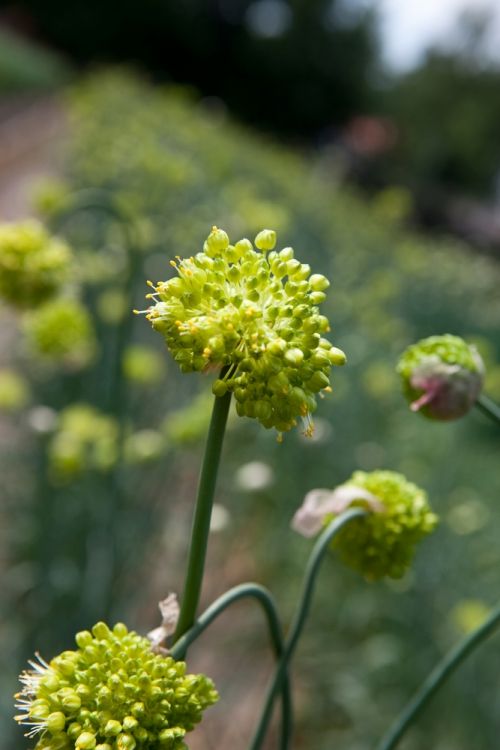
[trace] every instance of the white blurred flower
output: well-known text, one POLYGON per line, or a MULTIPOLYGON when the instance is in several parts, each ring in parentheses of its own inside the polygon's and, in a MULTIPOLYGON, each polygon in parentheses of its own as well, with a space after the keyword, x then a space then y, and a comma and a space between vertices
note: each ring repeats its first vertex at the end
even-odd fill
POLYGON ((273 484, 274 478, 274 473, 271 467, 266 463, 258 461, 253 461, 243 465, 236 471, 236 483, 239 489, 250 491, 257 491, 266 489, 273 484))
POLYGON ((216 533, 222 531, 229 525, 230 519, 230 514, 228 510, 223 506, 219 504, 214 504, 212 510, 212 514, 210 524, 210 533, 216 533))
POLYGON ((35 432, 42 433, 48 433, 53 431, 56 427, 58 418, 57 413, 55 410, 47 406, 41 405, 32 408, 27 415, 28 424, 35 432))

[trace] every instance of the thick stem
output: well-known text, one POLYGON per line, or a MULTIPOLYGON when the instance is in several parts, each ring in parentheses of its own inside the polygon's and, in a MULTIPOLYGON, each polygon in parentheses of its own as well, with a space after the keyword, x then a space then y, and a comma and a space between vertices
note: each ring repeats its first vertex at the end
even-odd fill
POLYGON ((202 583, 208 539, 215 486, 227 419, 231 397, 230 391, 221 397, 215 397, 199 482, 191 535, 188 563, 180 614, 174 638, 176 641, 193 626, 199 601, 202 583))
POLYGON ((475 403, 476 407, 487 416, 491 419, 497 424, 500 425, 500 407, 491 400, 490 398, 483 394, 480 394, 477 399, 475 403))
MULTIPOLYGON (((170 652, 172 657, 176 659, 182 659, 191 643, 197 639, 211 623, 231 605, 242 598, 254 597, 261 606, 267 619, 269 632, 273 648, 277 659, 281 659, 284 649, 282 631, 273 597, 267 589, 255 583, 246 583, 235 587, 226 592, 208 607, 189 630, 174 644, 170 652)), ((282 682, 281 695, 282 717, 280 743, 281 750, 287 750, 291 733, 293 711, 288 674, 286 673, 282 682)))
POLYGON ((352 520, 367 515, 367 510, 357 507, 346 511, 333 520, 317 540, 309 558, 304 577, 301 597, 285 643, 284 651, 267 693, 260 721, 250 745, 250 750, 259 750, 265 738, 272 714, 274 702, 277 694, 287 673, 288 665, 292 657, 303 629, 309 611, 317 575, 325 553, 331 541, 344 526, 352 520))
POLYGON ((484 623, 452 649, 434 669, 427 678, 414 696, 400 714, 377 746, 377 750, 391 750, 395 748, 417 716, 424 708, 433 696, 448 678, 477 646, 478 646, 496 630, 500 623, 500 606, 498 606, 487 619, 484 623))

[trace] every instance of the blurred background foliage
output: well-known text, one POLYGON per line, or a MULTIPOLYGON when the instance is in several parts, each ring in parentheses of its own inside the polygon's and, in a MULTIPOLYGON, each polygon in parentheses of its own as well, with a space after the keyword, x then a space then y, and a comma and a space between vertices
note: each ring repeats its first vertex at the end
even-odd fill
MULTIPOLYGON (((236 236, 252 236, 264 226, 277 229, 279 246, 293 245, 297 256, 333 281, 325 310, 332 323, 332 341, 348 353, 348 367, 336 373, 333 394, 320 404, 312 441, 295 430, 282 444, 252 421, 232 417, 218 490, 204 601, 244 579, 257 579, 275 591, 286 620, 290 617, 310 543, 288 529, 291 517, 308 489, 338 485, 356 469, 391 468, 426 488, 442 522, 419 552, 414 571, 400 582, 368 584, 333 559, 326 561, 309 626, 294 668, 298 719, 297 748, 368 750, 439 656, 483 617, 498 596, 498 435, 479 413, 454 424, 434 424, 408 412, 394 369, 399 353, 417 338, 450 331, 477 344, 488 365, 487 392, 500 398, 500 270, 493 259, 475 254, 457 240, 425 239, 404 227, 409 197, 399 188, 388 188, 369 203, 341 184, 324 155, 306 158, 242 127, 186 87, 155 88, 142 76, 121 68, 93 74, 73 85, 64 97, 69 126, 58 178, 36 188, 37 212, 75 251, 71 293, 82 301, 92 322, 92 357, 43 357, 24 335, 34 324, 2 307, 2 329, 8 332, 0 375, 3 569, 1 674, 5 748, 25 747, 9 720, 16 673, 34 649, 46 655, 71 645, 73 633, 102 618, 123 619, 144 632, 157 623, 156 602, 170 590, 180 591, 194 490, 210 408, 210 377, 180 376, 157 335, 129 310, 144 307, 145 279, 166 279, 173 256, 196 253, 214 223, 236 236)), ((194 646, 191 661, 211 673, 223 699, 207 718, 199 746, 243 746, 261 697, 250 700, 259 655, 268 653, 258 617, 236 615, 215 630, 213 640, 194 646), (224 734, 232 724, 231 744, 224 734)), ((493 643, 473 658, 436 701, 403 746, 415 750, 430 742, 439 750, 495 747, 499 730, 495 699, 499 660, 493 643)))
MULTIPOLYGON (((2 578, 0 675, 3 746, 10 750, 27 746, 10 718, 17 673, 35 649, 46 656, 71 645, 74 632, 101 618, 122 618, 145 633, 157 623, 156 602, 170 590, 181 591, 187 538, 204 436, 211 409, 210 377, 180 376, 160 340, 130 309, 144 307, 145 280, 167 278, 170 258, 196 252, 214 223, 236 236, 252 236, 264 226, 277 229, 279 246, 293 245, 297 256, 333 281, 325 309, 332 322, 332 341, 348 353, 348 367, 335 373, 334 393, 319 405, 314 440, 290 433, 282 446, 257 424, 231 416, 214 518, 204 602, 244 579, 257 579, 275 591, 286 620, 290 617, 310 544, 289 531, 289 520, 308 489, 338 485, 356 469, 398 469, 427 490, 442 524, 419 552, 414 572, 398 583, 367 584, 333 559, 326 561, 309 627, 296 661, 297 748, 367 750, 441 654, 486 615, 498 592, 498 435, 479 413, 448 426, 428 422, 408 412, 393 368, 401 351, 419 337, 451 331, 477 344, 487 364, 486 392, 500 400, 500 294, 498 202, 500 71, 482 56, 491 24, 478 13, 463 18, 459 46, 431 50, 413 71, 399 75, 384 68, 377 30, 377 4, 324 0, 211 0, 123 2, 20 0, 0 4, 0 126, 22 107, 74 80, 61 96, 64 127, 56 131, 51 179, 33 189, 35 213, 74 249, 75 260, 64 298, 28 314, 1 307, 0 435, 2 578), (100 62, 139 61, 144 76, 124 67, 87 73, 100 62), (454 232, 452 240, 416 232, 416 226, 454 232)), ((190 654, 193 670, 204 669, 216 680, 223 699, 207 716, 191 747, 244 747, 265 685, 267 644, 258 615, 243 608, 224 620, 190 654)), ((494 641, 472 658, 423 717, 401 748, 417 750, 431 742, 437 750, 496 747, 499 727, 496 694, 499 663, 494 641)), ((0 168, 11 163, 15 123, 0 132, 0 168)))
POLYGON ((306 147, 335 152, 338 169, 371 193, 392 184, 404 185, 414 195, 412 218, 425 225, 444 226, 489 249, 500 245, 500 230, 491 215, 483 216, 483 227, 478 225, 476 200, 491 201, 498 199, 500 156, 498 133, 500 66, 487 57, 487 49, 493 47, 494 4, 488 12, 486 2, 473 4, 460 17, 449 40, 431 47, 411 72, 391 70, 385 63, 380 35, 384 5, 380 0, 184 0, 109 1, 89 0, 7 0, 1 5, 0 20, 38 43, 32 51, 11 35, 0 37, 0 91, 11 87, 10 78, 23 88, 47 85, 49 80, 60 80, 72 71, 97 63, 138 61, 156 81, 169 81, 194 86, 214 109, 227 109, 242 121, 306 147))

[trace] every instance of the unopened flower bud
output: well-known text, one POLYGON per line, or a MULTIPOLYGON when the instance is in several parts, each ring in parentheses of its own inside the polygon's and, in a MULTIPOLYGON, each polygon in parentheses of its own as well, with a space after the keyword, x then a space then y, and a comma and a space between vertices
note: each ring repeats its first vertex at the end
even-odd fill
POLYGON ((255 239, 255 246, 260 250, 273 250, 276 244, 276 232, 273 230, 264 229, 258 233, 255 239))
POLYGON ((207 253, 211 257, 215 254, 217 254, 225 250, 229 244, 229 237, 225 231, 214 226, 206 241, 207 253))
POLYGON ((483 384, 484 374, 484 364, 476 349, 458 336, 448 335, 434 336, 424 339, 409 347, 400 358, 397 369, 402 379, 404 393, 413 411, 418 411, 428 418, 445 421, 453 420, 462 417, 471 409, 479 395, 483 384))

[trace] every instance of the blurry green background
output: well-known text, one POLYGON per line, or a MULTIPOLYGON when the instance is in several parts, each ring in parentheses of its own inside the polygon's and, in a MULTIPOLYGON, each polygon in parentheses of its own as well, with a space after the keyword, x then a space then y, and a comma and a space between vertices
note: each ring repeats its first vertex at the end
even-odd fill
MULTIPOLYGON (((35 355, 25 341, 21 319, 5 306, 1 309, 0 444, 2 546, 1 651, 2 739, 7 750, 30 746, 10 719, 17 674, 35 649, 46 657, 72 644, 73 633, 102 618, 123 619, 144 633, 158 623, 156 602, 171 590, 181 591, 190 516, 210 404, 210 376, 180 376, 160 340, 130 308, 144 308, 145 280, 167 278, 173 256, 196 253, 213 224, 224 227, 232 238, 251 237, 264 226, 277 229, 279 246, 293 245, 297 256, 333 282, 325 308, 332 324, 332 341, 348 353, 348 367, 335 373, 333 394, 319 404, 314 440, 290 433, 282 444, 252 421, 232 418, 224 453, 204 596, 205 603, 238 581, 256 579, 274 590, 286 622, 291 615, 310 544, 288 529, 291 517, 308 489, 338 485, 356 469, 391 468, 426 488, 441 525, 418 552, 415 569, 401 582, 368 584, 332 559, 325 562, 308 629, 294 664, 298 748, 368 750, 438 658, 485 615, 500 590, 498 433, 478 412, 454 424, 434 424, 408 412, 393 368, 401 351, 419 337, 450 331, 477 344, 488 366, 487 393, 500 399, 500 277, 494 236, 473 233, 474 247, 416 228, 422 195, 481 199, 483 210, 493 198, 498 139, 481 137, 499 104, 497 69, 465 62, 462 53, 434 53, 418 70, 386 86, 375 76, 379 62, 369 14, 361 18, 342 48, 342 30, 333 24, 327 47, 334 46, 341 62, 325 59, 326 88, 318 88, 317 121, 303 98, 293 107, 284 88, 274 97, 261 96, 275 57, 255 72, 255 92, 238 80, 238 97, 231 98, 231 79, 238 74, 230 48, 246 49, 236 30, 229 46, 213 42, 222 59, 210 86, 194 76, 188 85, 158 84, 158 79, 180 79, 166 55, 161 66, 125 44, 127 30, 107 58, 140 58, 154 73, 136 73, 128 66, 81 73, 81 64, 104 56, 106 27, 93 36, 50 19, 57 3, 28 4, 44 33, 66 53, 66 59, 9 37, 17 52, 0 61, 3 101, 9 112, 34 112, 48 138, 29 153, 50 153, 50 165, 26 170, 21 188, 32 197, 32 210, 74 246, 78 261, 74 282, 92 318, 97 342, 93 360, 52 363, 35 355), (345 161, 375 115, 390 134, 398 107, 418 130, 390 152, 345 161), (440 171, 424 146, 428 138, 444 150, 453 149, 462 169, 440 171), (358 71, 345 62, 358 43, 371 55, 355 53, 363 72, 358 90, 348 79, 358 71), (89 207, 73 215, 65 214, 71 193, 85 189, 89 207), (110 197, 131 229, 129 233, 100 205, 110 197), (346 105, 333 94, 343 74, 351 100, 346 105), (247 117, 267 132, 258 135, 241 121, 247 117), (460 114, 469 97, 474 119, 460 114), (446 123, 458 132, 456 144, 448 135, 446 123), (455 89, 458 72, 470 82, 455 89), (338 138, 323 135, 333 124, 338 138), (279 146, 274 133, 292 141, 279 146), (440 117, 432 101, 444 106, 440 117)), ((189 665, 213 676, 223 697, 191 741, 192 748, 245 748, 270 666, 266 637, 258 614, 241 605, 193 648, 189 665)), ((496 747, 499 727, 496 692, 500 662, 494 639, 457 674, 402 745, 406 749, 462 750, 496 747)), ((211 38, 209 23, 190 38, 181 11, 166 2, 163 21, 180 44, 192 44, 200 53, 211 38)), ((11 155, 3 145, 0 198, 20 190, 14 138, 11 155)), ((310 31, 300 37, 313 50, 316 4, 310 4, 310 31)), ((297 97, 297 69, 291 60, 285 79, 297 97)), ((265 63, 264 52, 247 50, 246 65, 265 63)), ((184 53, 193 67, 203 67, 190 48, 184 53)), ((123 6, 124 19, 131 21, 136 6, 123 6)), ((14 215, 19 205, 6 204, 5 216, 14 215)), ((306 90, 316 73, 303 73, 306 90)), ((283 47, 274 54, 289 61, 283 47)))

